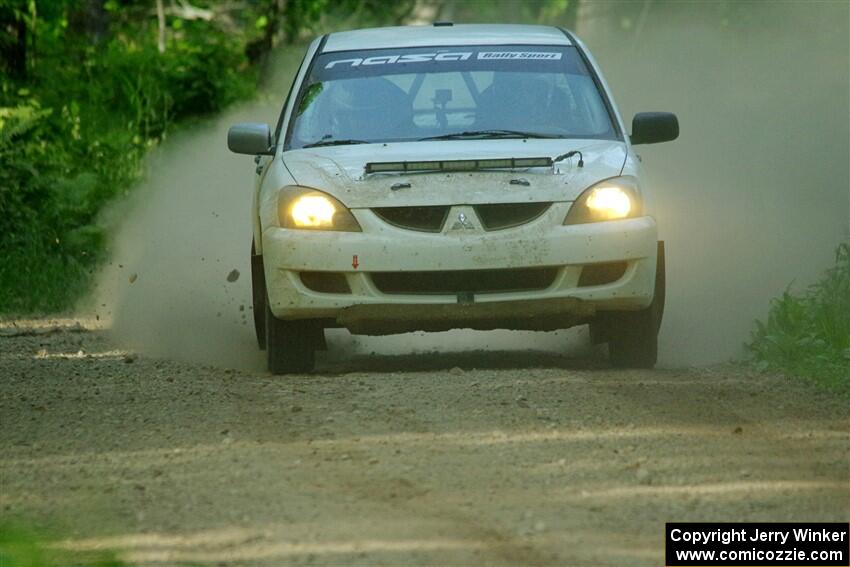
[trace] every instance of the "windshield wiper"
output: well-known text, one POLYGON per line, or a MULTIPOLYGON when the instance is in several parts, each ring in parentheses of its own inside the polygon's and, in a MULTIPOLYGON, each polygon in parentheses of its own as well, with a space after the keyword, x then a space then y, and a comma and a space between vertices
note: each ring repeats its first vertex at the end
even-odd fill
POLYGON ((348 145, 362 144, 366 144, 371 143, 366 141, 353 139, 324 139, 319 141, 304 145, 302 148, 309 148, 325 146, 348 145))
POLYGON ((558 138, 558 136, 547 134, 520 131, 504 129, 491 129, 487 130, 479 130, 465 131, 421 138, 418 141, 439 140, 464 139, 472 139, 476 138, 485 139, 514 138, 558 138))

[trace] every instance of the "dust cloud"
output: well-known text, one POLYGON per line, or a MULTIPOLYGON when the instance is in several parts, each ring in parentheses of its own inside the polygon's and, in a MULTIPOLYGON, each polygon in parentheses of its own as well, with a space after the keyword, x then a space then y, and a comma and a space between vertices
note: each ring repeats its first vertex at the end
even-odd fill
POLYGON ((273 70, 256 102, 234 109, 220 117, 177 133, 164 142, 149 159, 147 179, 122 202, 106 212, 105 223, 113 228, 110 263, 102 272, 94 296, 83 309, 92 310, 111 323, 111 332, 120 345, 152 355, 206 364, 253 369, 264 369, 263 357, 256 347, 253 333, 249 256, 252 233, 250 220, 254 165, 250 157, 233 154, 226 149, 226 131, 231 124, 242 121, 275 123, 288 84, 303 54, 303 47, 279 53, 269 66, 273 70))
MULTIPOLYGON (((112 320, 112 332, 121 345, 158 356, 226 366, 261 366, 260 358, 251 342, 249 256, 250 244, 251 162, 229 155, 223 143, 227 126, 223 122, 201 126, 175 136, 164 144, 149 161, 149 179, 134 191, 131 199, 107 214, 121 222, 112 246, 111 264, 104 270, 97 291, 96 312, 112 320), (234 281, 227 281, 234 269, 240 274, 234 281)), ((255 113, 237 111, 227 116, 234 121, 255 113)))
POLYGON ((739 354, 756 318, 765 317, 770 299, 792 284, 800 290, 833 263, 834 248, 849 235, 850 212, 850 3, 844 2, 643 2, 586 4, 580 15, 578 30, 601 65, 627 122, 640 110, 664 110, 678 113, 682 136, 673 143, 636 147, 654 188, 661 239, 666 240, 668 278, 667 309, 660 339, 660 363, 675 366, 716 362, 739 354))
MULTIPOLYGON (((738 356, 755 318, 765 315, 769 300, 792 282, 798 288, 814 280, 831 262, 834 247, 847 235, 850 218, 850 38, 850 6, 846 3, 646 3, 581 3, 577 29, 602 67, 627 122, 639 110, 666 110, 678 113, 683 133, 675 143, 638 147, 650 180, 655 185, 657 214, 668 253, 668 301, 661 339, 661 366, 705 365, 738 356)), ((254 342, 250 305, 249 246, 253 164, 250 158, 229 153, 224 143, 228 125, 240 121, 274 122, 304 48, 281 51, 270 67, 273 71, 261 99, 168 139, 151 158, 147 181, 108 213, 106 221, 115 226, 111 264, 104 270, 91 305, 103 317, 112 318, 112 332, 119 343, 152 355, 222 366, 261 369, 264 361, 254 342)), ((554 333, 456 331, 380 338, 354 337, 343 331, 331 331, 329 341, 333 357, 356 353, 397 354, 483 349, 535 349, 582 356, 588 347, 584 328, 554 333)))

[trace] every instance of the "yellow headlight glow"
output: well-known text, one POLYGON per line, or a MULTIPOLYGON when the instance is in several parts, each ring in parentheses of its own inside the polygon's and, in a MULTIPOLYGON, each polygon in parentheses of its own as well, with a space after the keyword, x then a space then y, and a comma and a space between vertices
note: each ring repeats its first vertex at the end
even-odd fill
POLYGON ((588 196, 586 202, 587 207, 605 219, 617 219, 624 218, 628 216, 632 208, 631 200, 627 192, 616 186, 601 186, 592 190, 588 196))
POLYGON ((292 205, 290 213, 295 226, 298 227, 333 227, 333 219, 336 209, 333 203, 327 198, 321 195, 305 195, 296 199, 292 205))

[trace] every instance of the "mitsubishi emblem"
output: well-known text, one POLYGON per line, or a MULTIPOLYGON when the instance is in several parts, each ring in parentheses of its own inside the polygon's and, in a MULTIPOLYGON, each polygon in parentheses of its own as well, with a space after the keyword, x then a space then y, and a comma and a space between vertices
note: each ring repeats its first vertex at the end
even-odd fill
POLYGON ((461 229, 466 230, 473 230, 476 228, 468 218, 465 213, 462 212, 458 214, 457 220, 452 227, 452 230, 457 230, 461 229))

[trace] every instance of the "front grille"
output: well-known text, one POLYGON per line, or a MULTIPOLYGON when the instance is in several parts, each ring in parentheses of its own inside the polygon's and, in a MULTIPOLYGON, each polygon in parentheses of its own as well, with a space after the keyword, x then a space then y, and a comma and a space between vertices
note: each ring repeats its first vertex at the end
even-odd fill
POLYGON ((614 282, 622 278, 625 273, 627 266, 627 262, 611 262, 609 263, 604 263, 587 265, 583 265, 578 284, 579 287, 585 287, 605 284, 614 282))
POLYGON ((300 278, 303 284, 310 290, 321 293, 335 293, 350 294, 351 291, 344 274, 337 272, 300 272, 300 278))
POLYGON ((545 202, 543 203, 519 203, 497 204, 478 205, 474 207, 477 215, 486 230, 498 230, 517 226, 531 221, 545 213, 552 203, 545 202))
POLYGON ((487 293, 540 290, 548 288, 554 282, 558 269, 550 267, 540 268, 507 269, 495 270, 422 271, 416 272, 372 272, 371 277, 374 284, 381 292, 389 294, 446 294, 469 293, 487 293))
POLYGON ((431 232, 439 232, 442 228, 449 211, 450 207, 446 206, 415 206, 413 207, 392 207, 372 208, 373 212, 388 223, 398 227, 413 230, 431 232))

